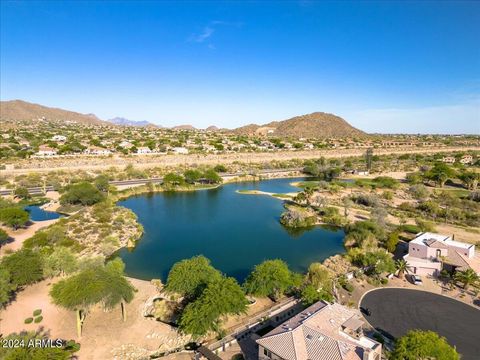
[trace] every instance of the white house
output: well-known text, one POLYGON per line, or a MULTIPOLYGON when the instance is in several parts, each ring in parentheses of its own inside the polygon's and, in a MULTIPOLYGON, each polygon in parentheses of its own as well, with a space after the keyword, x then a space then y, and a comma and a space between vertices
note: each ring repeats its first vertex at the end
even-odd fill
POLYGON ((57 142, 65 142, 67 140, 66 136, 60 135, 54 135, 51 140, 57 142))
POLYGON ((122 141, 119 145, 119 147, 126 149, 129 149, 133 147, 134 145, 131 143, 127 141, 122 141))
POLYGON ((53 156, 57 154, 57 150, 53 148, 44 145, 40 145, 39 148, 38 152, 35 154, 36 156, 41 157, 53 156))
POLYGON ((189 152, 189 150, 187 148, 183 147, 175 147, 171 149, 174 153, 179 154, 188 154, 189 152))
POLYGON ((146 147, 139 147, 138 149, 137 147, 137 152, 135 153, 140 154, 148 154, 152 153, 152 150, 150 148, 146 147))
POLYGON ((93 146, 86 148, 84 151, 84 153, 88 155, 107 156, 111 154, 112 152, 108 149, 103 148, 94 146, 93 146))
POLYGON ((452 237, 444 235, 426 232, 417 234, 416 238, 411 241, 410 240, 408 254, 404 256, 404 260, 408 263, 409 269, 412 273, 420 275, 430 275, 437 276, 442 269, 453 272, 457 270, 463 270, 471 268, 480 274, 480 255, 475 252, 475 245, 456 241, 452 237))
POLYGON ((448 157, 443 157, 442 162, 449 164, 452 164, 456 162, 455 157, 451 156, 446 156, 448 157))
POLYGON ((458 161, 462 164, 466 165, 468 164, 472 164, 473 160, 473 156, 471 155, 465 155, 458 161))

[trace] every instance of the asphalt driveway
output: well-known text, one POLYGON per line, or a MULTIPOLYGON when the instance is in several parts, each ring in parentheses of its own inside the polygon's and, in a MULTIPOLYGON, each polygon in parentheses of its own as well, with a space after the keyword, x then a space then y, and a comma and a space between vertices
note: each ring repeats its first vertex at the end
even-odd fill
POLYGON ((480 310, 455 300, 428 292, 406 289, 385 288, 372 291, 366 294, 361 301, 361 308, 370 310, 370 315, 364 315, 368 322, 377 329, 385 332, 395 337, 400 337, 411 329, 432 330, 445 337, 451 345, 455 345, 463 360, 480 360, 480 310))

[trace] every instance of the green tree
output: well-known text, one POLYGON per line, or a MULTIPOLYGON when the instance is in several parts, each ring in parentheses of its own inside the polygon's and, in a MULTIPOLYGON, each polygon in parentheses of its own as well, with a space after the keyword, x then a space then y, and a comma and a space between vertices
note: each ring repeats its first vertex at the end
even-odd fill
POLYGON ((443 163, 436 163, 430 170, 425 173, 425 177, 429 180, 435 182, 438 186, 443 187, 446 181, 450 179, 455 177, 455 171, 447 165, 443 163))
POLYGON ((130 302, 133 298, 133 293, 134 289, 123 275, 123 263, 118 259, 108 263, 106 266, 91 267, 76 274, 53 285, 50 294, 55 304, 65 308, 76 312, 77 324, 77 336, 81 338, 83 325, 86 317, 91 308, 97 304, 103 304, 106 309, 109 309, 120 303, 124 320, 126 316, 124 302, 130 302))
POLYGON ((395 348, 391 354, 389 360, 415 360, 424 359, 447 360, 459 360, 460 356, 454 348, 448 344, 445 338, 441 337, 436 332, 430 331, 412 330, 397 340, 395 344, 395 348))
POLYGON ((218 175, 216 171, 212 169, 209 169, 204 172, 203 176, 206 182, 212 184, 217 184, 222 182, 222 178, 218 175))
POLYGON ((385 246, 387 250, 391 253, 395 252, 397 245, 399 241, 399 236, 398 232, 394 231, 396 232, 392 232, 388 237, 385 243, 385 246))
POLYGON ((11 292, 15 289, 15 285, 14 287, 11 283, 11 279, 10 272, 6 269, 2 267, 1 269, 0 267, 0 307, 10 299, 11 292))
POLYGON ((193 169, 191 169, 186 171, 185 170, 184 175, 185 181, 189 184, 194 184, 199 181, 202 177, 202 173, 200 171, 193 169))
POLYGON ((369 272, 374 274, 391 273, 395 272, 395 264, 390 254, 387 253, 383 250, 376 250, 378 251, 368 252, 364 254, 360 257, 360 261, 363 266, 370 267, 369 272))
POLYGON ((469 286, 474 285, 475 285, 479 282, 480 278, 474 270, 470 268, 462 271, 457 271, 454 275, 454 280, 463 284, 463 288, 468 291, 469 286))
POLYGON ((2 267, 9 271, 12 283, 15 287, 19 286, 28 285, 37 282, 43 278, 42 261, 40 254, 29 249, 23 249, 3 258, 1 263, 2 267))
POLYGON ((244 287, 247 293, 252 294, 257 296, 270 297, 275 300, 288 291, 294 284, 294 276, 284 261, 278 259, 274 260, 267 260, 256 266, 252 272, 247 278, 244 284, 244 287))
POLYGON ((30 198, 30 196, 29 192, 27 188, 22 186, 18 186, 20 187, 15 188, 14 193, 14 195, 22 199, 26 199, 30 198))
POLYGON ((55 247, 52 253, 44 257, 43 266, 44 275, 47 277, 53 277, 61 275, 67 275, 72 273, 77 270, 78 265, 77 260, 75 256, 72 251, 68 248, 60 246, 61 247, 55 247))
POLYGON ((183 312, 179 322, 179 326, 182 331, 197 337, 205 335, 210 331, 220 332, 221 321, 223 316, 235 314, 236 315, 245 312, 248 302, 243 291, 234 278, 230 278, 221 277, 220 279, 210 282, 200 296, 195 301, 188 304, 183 312))
POLYGON ((109 180, 107 176, 102 174, 102 175, 97 176, 94 180, 94 186, 100 191, 105 193, 109 191, 109 180))
POLYGON ((167 173, 163 178, 163 186, 167 187, 168 188, 172 188, 178 186, 183 185, 185 182, 184 178, 180 175, 173 173, 167 173))
POLYGON ((466 188, 470 190, 476 190, 477 187, 480 180, 480 174, 472 171, 465 171, 459 175, 459 179, 463 182, 466 188))
POLYGON ((0 209, 0 221, 7 226, 14 228, 12 229, 17 229, 27 224, 29 220, 29 213, 22 209, 15 207, 6 208, 0 209))
POLYGON ((87 182, 83 182, 68 186, 66 191, 60 198, 60 202, 63 204, 80 204, 84 206, 88 206, 96 204, 104 199, 104 195, 93 185, 87 182))
POLYGON ((321 301, 319 300, 333 301, 333 297, 332 293, 324 289, 319 289, 312 285, 313 284, 307 284, 302 290, 300 296, 302 301, 304 305, 308 306, 311 305, 316 302, 321 301))
POLYGON ((331 276, 329 270, 325 266, 318 262, 314 262, 309 266, 307 274, 307 279, 308 283, 312 285, 317 289, 326 289, 331 290, 332 282, 331 276))
POLYGON ((0 230, 0 246, 9 239, 9 236, 5 230, 1 229, 0 230))
POLYGON ((190 299, 198 297, 202 292, 209 282, 221 279, 221 273, 212 266, 209 259, 208 259, 203 256, 198 256, 183 260, 174 264, 169 273, 165 287, 166 291, 177 293, 190 299))

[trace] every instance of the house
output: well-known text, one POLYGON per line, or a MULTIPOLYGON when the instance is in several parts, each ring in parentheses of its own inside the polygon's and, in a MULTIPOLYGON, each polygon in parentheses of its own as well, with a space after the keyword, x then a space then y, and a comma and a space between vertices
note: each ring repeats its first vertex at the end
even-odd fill
POLYGON ((67 140, 66 136, 60 135, 54 135, 51 140, 55 142, 62 142, 62 143, 66 141, 67 140))
POLYGON ((129 149, 133 147, 134 145, 131 143, 127 141, 122 141, 118 146, 124 149, 129 149))
POLYGON ((463 155, 459 161, 460 163, 464 165, 471 164, 473 163, 473 156, 471 155, 464 155, 464 157, 463 155))
POLYGON ((451 156, 446 156, 448 157, 443 157, 442 162, 449 164, 452 164, 456 162, 455 158, 451 156))
POLYGON ((273 359, 278 360, 345 360, 381 360, 382 345, 376 341, 364 336, 362 328, 364 323, 358 311, 346 307, 336 303, 332 304, 321 301, 314 304, 292 318, 283 323, 256 341, 259 348, 259 360, 273 359))
POLYGON ((39 157, 53 156, 57 154, 57 150, 44 145, 39 146, 38 152, 35 155, 39 157))
POLYGON ((137 152, 135 153, 140 154, 147 154, 152 153, 152 150, 150 148, 146 147, 139 147, 138 149, 137 147, 137 152))
POLYGON ((411 272, 420 275, 428 275, 437 276, 441 270, 446 270, 450 272, 471 268, 480 274, 480 255, 475 252, 475 245, 456 241, 452 237, 444 235, 425 232, 427 233, 420 233, 409 243, 408 254, 403 257, 407 263, 411 272))
POLYGON ((108 149, 103 148, 95 146, 90 146, 92 147, 87 147, 84 151, 84 153, 88 155, 107 156, 111 154, 112 152, 108 149))
POLYGON ((189 152, 189 150, 187 148, 183 147, 175 147, 171 149, 174 153, 179 154, 188 154, 189 152))

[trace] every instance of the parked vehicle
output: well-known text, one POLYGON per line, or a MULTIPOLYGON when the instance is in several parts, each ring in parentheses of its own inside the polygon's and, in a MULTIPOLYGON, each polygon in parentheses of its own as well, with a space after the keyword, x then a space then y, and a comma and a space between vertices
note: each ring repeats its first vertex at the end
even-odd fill
POLYGON ((411 280, 414 285, 423 285, 423 283, 422 278, 418 275, 413 274, 412 276, 411 274, 411 280))

